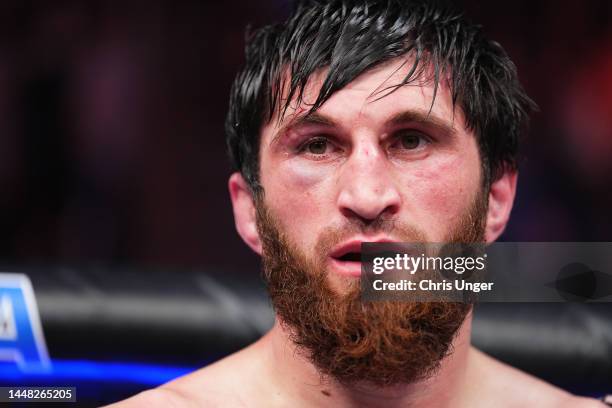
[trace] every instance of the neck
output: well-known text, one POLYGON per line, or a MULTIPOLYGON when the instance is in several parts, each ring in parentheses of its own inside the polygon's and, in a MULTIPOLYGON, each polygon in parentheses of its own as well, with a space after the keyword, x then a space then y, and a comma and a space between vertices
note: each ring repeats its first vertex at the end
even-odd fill
POLYGON ((442 361, 440 368, 432 377, 415 383, 398 385, 387 387, 378 387, 367 383, 344 386, 330 379, 323 379, 316 367, 296 349, 287 332, 277 320, 270 332, 260 340, 260 345, 265 351, 269 378, 275 386, 275 401, 281 405, 290 401, 293 406, 375 407, 373 406, 398 407, 427 406, 445 407, 464 405, 460 402, 467 400, 465 383, 470 347, 471 312, 457 333, 451 348, 453 352, 442 361))

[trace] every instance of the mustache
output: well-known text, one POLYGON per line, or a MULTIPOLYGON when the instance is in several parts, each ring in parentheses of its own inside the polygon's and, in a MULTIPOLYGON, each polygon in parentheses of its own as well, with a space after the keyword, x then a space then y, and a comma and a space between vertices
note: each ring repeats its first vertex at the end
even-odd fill
POLYGON ((326 227, 319 235, 315 248, 315 252, 320 256, 328 254, 335 246, 357 235, 373 235, 378 234, 385 235, 391 239, 400 242, 426 242, 426 234, 418 228, 410 224, 401 222, 396 218, 382 216, 369 223, 367 223, 360 219, 352 218, 342 223, 326 227))

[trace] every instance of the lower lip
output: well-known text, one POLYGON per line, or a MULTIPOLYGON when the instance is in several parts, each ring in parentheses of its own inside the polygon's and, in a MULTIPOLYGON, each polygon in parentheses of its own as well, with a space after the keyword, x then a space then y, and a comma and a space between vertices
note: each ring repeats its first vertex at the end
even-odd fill
POLYGON ((332 270, 337 273, 345 276, 356 277, 361 277, 361 262, 349 261, 342 261, 335 258, 331 258, 330 265, 332 270))

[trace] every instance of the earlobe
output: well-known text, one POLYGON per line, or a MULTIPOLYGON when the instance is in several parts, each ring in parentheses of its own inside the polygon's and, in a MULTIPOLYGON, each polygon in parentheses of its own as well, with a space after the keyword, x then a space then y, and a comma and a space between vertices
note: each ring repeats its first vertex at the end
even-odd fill
POLYGON ((493 242, 503 233, 509 218, 512 208, 516 191, 517 179, 517 172, 513 171, 507 170, 499 179, 493 182, 490 188, 488 200, 487 223, 485 233, 485 238, 487 243, 493 242))
POLYGON ((235 172, 230 176, 228 184, 234 214, 235 224, 237 231, 246 244, 257 253, 261 255, 262 251, 261 244, 256 222, 256 212, 253 197, 247 183, 239 172, 235 172))

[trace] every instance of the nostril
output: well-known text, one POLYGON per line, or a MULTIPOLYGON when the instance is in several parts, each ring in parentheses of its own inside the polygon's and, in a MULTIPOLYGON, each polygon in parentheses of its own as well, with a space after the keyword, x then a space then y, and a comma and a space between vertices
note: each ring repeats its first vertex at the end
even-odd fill
POLYGON ((382 194, 375 194, 370 190, 366 189, 362 191, 343 191, 338 200, 338 206, 344 217, 352 219, 357 218, 365 224, 368 224, 384 215, 385 216, 394 215, 399 212, 401 205, 401 199, 399 194, 393 189, 386 189, 382 194))
POLYGON ((397 214, 399 207, 394 207, 390 206, 385 209, 381 212, 373 213, 374 215, 364 213, 355 211, 349 208, 343 208, 340 210, 344 217, 345 217, 353 223, 357 224, 362 228, 364 228, 375 225, 380 225, 380 224, 390 220, 392 218, 397 214))

